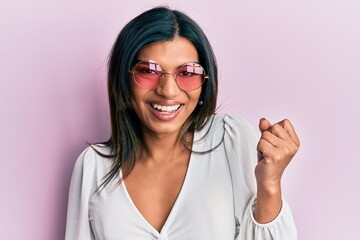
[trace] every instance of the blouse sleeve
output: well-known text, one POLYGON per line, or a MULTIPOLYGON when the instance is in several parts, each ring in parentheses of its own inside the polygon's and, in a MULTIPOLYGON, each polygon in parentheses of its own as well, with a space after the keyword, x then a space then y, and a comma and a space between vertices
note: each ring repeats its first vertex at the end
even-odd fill
POLYGON ((92 180, 93 178, 95 166, 95 160, 92 155, 94 155, 93 150, 88 148, 79 156, 75 164, 71 180, 70 188, 69 193, 68 206, 67 219, 65 240, 82 240, 80 239, 94 240, 95 238, 92 231, 89 219, 88 209, 89 205, 89 201, 90 197, 96 189, 93 187, 94 185, 92 180))
POLYGON ((271 240, 297 240, 297 233, 291 211, 287 203, 283 199, 282 209, 276 218, 269 223, 263 224, 256 222, 253 215, 253 209, 256 203, 256 182, 254 172, 255 167, 257 163, 257 138, 254 129, 246 120, 237 118, 227 114, 224 118, 224 125, 225 131, 224 140, 226 155, 228 160, 233 187, 234 197, 234 206, 238 230, 236 239, 241 240, 258 240, 262 239, 271 240))

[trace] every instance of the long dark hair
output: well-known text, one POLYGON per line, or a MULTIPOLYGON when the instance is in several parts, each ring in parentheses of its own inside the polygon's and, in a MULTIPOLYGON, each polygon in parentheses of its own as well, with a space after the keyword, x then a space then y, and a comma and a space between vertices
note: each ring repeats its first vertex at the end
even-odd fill
POLYGON ((171 40, 175 37, 182 37, 187 39, 193 43, 197 50, 199 57, 199 62, 204 68, 208 76, 202 87, 201 100, 205 103, 202 105, 198 105, 183 125, 180 131, 179 138, 186 146, 187 144, 185 137, 188 133, 202 129, 206 123, 215 112, 216 106, 218 88, 216 60, 211 46, 206 36, 197 23, 196 23, 184 13, 164 7, 156 7, 145 12, 136 17, 132 20, 121 30, 113 47, 110 56, 108 64, 108 92, 111 120, 111 126, 112 134, 110 139, 102 144, 111 149, 110 154, 105 154, 95 149, 99 155, 112 159, 112 167, 105 177, 100 187, 105 186, 118 175, 121 167, 123 180, 130 174, 135 164, 137 149, 141 142, 140 123, 138 118, 132 107, 131 99, 130 70, 134 63, 140 50, 151 43, 167 40, 171 40))

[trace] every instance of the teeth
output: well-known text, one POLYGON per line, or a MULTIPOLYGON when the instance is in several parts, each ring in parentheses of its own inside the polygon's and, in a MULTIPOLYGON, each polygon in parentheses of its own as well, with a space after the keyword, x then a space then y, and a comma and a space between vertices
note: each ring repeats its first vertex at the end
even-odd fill
POLYGON ((152 107, 158 110, 168 112, 172 112, 177 110, 180 106, 180 104, 175 105, 171 106, 162 106, 158 104, 152 104, 152 107))

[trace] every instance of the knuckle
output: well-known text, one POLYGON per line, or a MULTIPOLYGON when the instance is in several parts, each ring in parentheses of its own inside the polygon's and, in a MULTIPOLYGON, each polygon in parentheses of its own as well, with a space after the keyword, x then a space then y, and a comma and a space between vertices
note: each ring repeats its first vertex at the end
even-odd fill
POLYGON ((263 137, 267 138, 271 136, 269 135, 273 135, 268 131, 265 131, 262 133, 263 137))
POLYGON ((285 118, 282 122, 282 123, 284 127, 289 126, 287 127, 292 126, 291 121, 289 119, 285 118))
POLYGON ((292 129, 292 125, 290 120, 286 118, 286 119, 283 120, 282 123, 284 127, 284 128, 291 129, 292 129))
POLYGON ((293 155, 295 155, 299 148, 300 147, 296 144, 294 143, 290 146, 289 151, 289 153, 293 155))
POLYGON ((284 151, 284 155, 289 155, 293 152, 289 149, 291 148, 286 147, 282 150, 284 151))
POLYGON ((264 143, 264 139, 260 139, 257 145, 257 149, 259 149, 263 147, 264 143))
POLYGON ((261 138, 259 142, 259 144, 264 145, 266 142, 267 141, 263 138, 261 138))
POLYGON ((278 123, 273 125, 271 130, 273 130, 271 132, 276 134, 277 133, 281 132, 283 128, 283 126, 282 126, 278 123))
POLYGON ((282 154, 278 154, 280 153, 274 155, 274 160, 277 162, 281 161, 283 157, 282 154))
POLYGON ((275 130, 279 129, 280 128, 281 128, 280 124, 278 123, 275 124, 271 127, 275 130))
POLYGON ((293 149, 293 153, 294 153, 298 152, 299 146, 295 145, 293 149))
POLYGON ((285 124, 290 124, 290 120, 286 118, 283 120, 284 125, 285 124))

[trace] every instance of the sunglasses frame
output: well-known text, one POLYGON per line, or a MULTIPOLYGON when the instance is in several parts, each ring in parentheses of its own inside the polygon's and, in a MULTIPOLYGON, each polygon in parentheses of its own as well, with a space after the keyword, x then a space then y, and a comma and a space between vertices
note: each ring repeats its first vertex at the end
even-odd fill
POLYGON ((133 79, 137 85, 143 88, 148 89, 154 89, 158 87, 160 83, 161 78, 164 78, 166 74, 172 75, 174 78, 176 82, 178 87, 184 91, 188 92, 193 91, 199 88, 204 84, 205 80, 209 78, 204 68, 197 62, 187 62, 183 64, 176 68, 175 73, 167 72, 163 71, 161 65, 155 61, 153 60, 139 60, 133 65, 132 70, 128 71, 133 74, 132 75, 133 79), (182 67, 187 66, 192 66, 188 64, 196 64, 196 65, 201 67, 203 71, 203 77, 202 81, 200 85, 193 89, 187 90, 184 89, 179 85, 178 78, 179 71, 182 67), (141 63, 152 63, 159 67, 162 71, 155 70, 159 76, 159 80, 156 86, 151 88, 145 87, 138 83, 135 76, 136 72, 134 69, 141 63))

